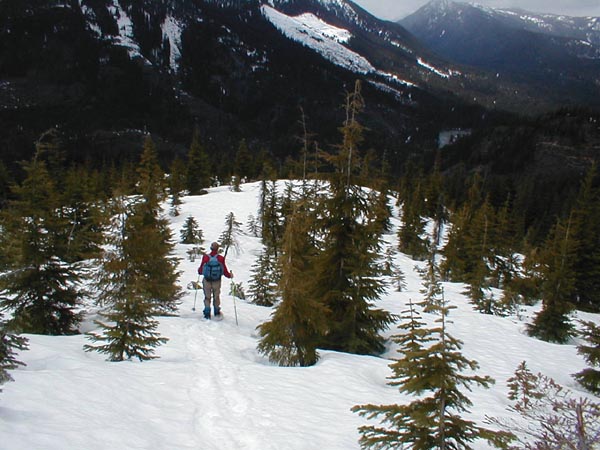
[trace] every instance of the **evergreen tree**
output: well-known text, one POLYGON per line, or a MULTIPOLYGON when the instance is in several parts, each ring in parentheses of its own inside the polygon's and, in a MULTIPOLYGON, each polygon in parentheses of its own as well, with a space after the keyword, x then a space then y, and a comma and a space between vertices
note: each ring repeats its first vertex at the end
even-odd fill
POLYGON ((235 156, 234 167, 234 173, 240 180, 245 179, 252 179, 255 175, 253 168, 253 161, 245 139, 242 139, 238 145, 238 149, 235 156))
POLYGON ((197 222, 194 217, 190 215, 186 220, 180 232, 180 243, 185 244, 202 245, 204 241, 203 236, 203 231, 199 227, 197 222))
POLYGON ((411 311, 408 322, 402 328, 406 333, 392 338, 400 345, 398 351, 403 357, 389 365, 393 372, 388 384, 399 387, 400 392, 417 398, 407 405, 359 405, 352 410, 369 419, 381 418, 381 426, 364 426, 359 429, 361 434, 360 443, 363 448, 408 448, 418 450, 445 449, 463 450, 472 448, 470 442, 485 438, 492 446, 504 448, 509 440, 509 434, 496 432, 477 426, 474 422, 463 419, 459 414, 467 412, 472 403, 462 391, 472 384, 487 387, 494 381, 489 377, 462 374, 466 370, 475 370, 479 367, 476 362, 466 358, 460 353, 462 342, 452 337, 446 330, 446 318, 450 308, 444 305, 440 310, 439 326, 428 330, 423 328, 418 315, 411 311))
POLYGON ((16 351, 28 350, 28 340, 24 337, 10 333, 7 328, 7 324, 3 319, 2 313, 0 311, 0 386, 9 381, 14 381, 9 372, 25 364, 17 359, 16 351))
POLYGON ((279 251, 281 244, 282 237, 284 229, 284 222, 280 213, 280 199, 277 193, 277 181, 264 179, 261 183, 260 205, 259 212, 261 224, 262 236, 263 245, 277 258, 279 257, 279 251))
POLYGON ((545 244, 542 256, 543 271, 542 276, 542 289, 543 301, 542 310, 536 314, 533 323, 528 326, 528 331, 530 335, 549 342, 565 343, 573 334, 573 328, 569 316, 574 306, 570 301, 573 295, 575 277, 573 269, 575 246, 571 232, 571 217, 565 226, 559 221, 551 232, 545 244))
POLYGON ((413 259, 421 260, 425 258, 428 252, 428 242, 423 236, 425 229, 424 207, 425 201, 420 183, 417 183, 410 192, 405 192, 405 197, 402 208, 402 224, 398 232, 399 248, 401 252, 411 255, 413 259))
POLYGON ((394 318, 390 313, 373 307, 373 303, 386 289, 381 277, 384 269, 381 259, 381 228, 377 223, 374 211, 375 197, 357 184, 357 175, 360 165, 358 146, 362 140, 363 128, 357 120, 357 115, 363 105, 358 81, 354 93, 347 95, 346 120, 341 130, 343 139, 338 152, 326 158, 335 169, 330 178, 330 195, 322 199, 318 207, 321 218, 318 232, 321 237, 321 250, 314 259, 314 288, 310 295, 329 309, 327 317, 329 325, 328 333, 322 337, 320 345, 324 348, 353 353, 368 354, 380 353, 384 349, 383 340, 379 332, 387 328, 394 318))
POLYGON ((100 245, 103 239, 102 235, 103 223, 105 219, 102 209, 102 205, 105 199, 98 192, 94 175, 84 167, 74 167, 67 170, 64 182, 64 190, 62 194, 62 206, 60 213, 69 224, 69 229, 67 239, 67 252, 66 259, 70 262, 74 262, 97 257, 101 253, 100 245))
POLYGON ((220 245, 224 250, 225 257, 227 255, 230 248, 233 247, 234 251, 239 254, 240 250, 240 244, 238 238, 243 232, 241 228, 241 223, 237 221, 233 212, 231 212, 226 216, 225 223, 225 229, 222 233, 219 239, 220 245))
POLYGON ((582 344, 577 347, 577 352, 584 357, 585 361, 591 366, 574 375, 577 381, 596 395, 600 395, 600 327, 592 322, 582 322, 583 327, 582 336, 589 345, 582 344))
POLYGON ((138 177, 137 192, 142 195, 147 209, 151 211, 155 216, 160 207, 160 203, 166 199, 166 186, 165 175, 159 164, 156 149, 151 137, 148 135, 145 139, 142 153, 140 163, 137 169, 138 177))
POLYGON ((438 313, 443 303, 443 288, 441 284, 441 276, 439 268, 436 262, 436 253, 432 250, 428 259, 426 268, 418 270, 423 281, 423 289, 419 290, 424 297, 423 301, 418 304, 423 307, 423 311, 429 313, 438 313))
POLYGON ((594 165, 588 172, 582 183, 578 197, 574 208, 573 217, 574 222, 573 239, 577 242, 577 246, 573 268, 575 277, 574 284, 574 295, 573 300, 578 308, 595 312, 600 312, 600 233, 596 230, 600 229, 600 189, 593 184, 597 179, 596 166, 594 165))
POLYGON ((200 141, 199 130, 196 128, 194 132, 191 145, 188 154, 186 180, 186 187, 190 195, 198 195, 202 193, 203 189, 211 186, 211 179, 210 162, 205 149, 200 141))
POLYGON ((39 150, 33 160, 24 164, 26 177, 22 184, 14 188, 15 199, 9 209, 4 211, 5 217, 2 243, 9 245, 3 250, 10 251, 10 263, 8 270, 0 280, 0 292, 4 295, 0 302, 1 308, 13 310, 13 318, 9 322, 10 328, 19 332, 58 335, 76 333, 81 318, 77 310, 81 304, 83 292, 80 286, 82 272, 79 264, 71 264, 67 263, 69 223, 62 215, 58 192, 46 168, 46 164, 38 158, 39 150))
POLYGON ((127 237, 124 247, 127 255, 131 260, 141 277, 145 277, 145 296, 156 303, 158 313, 170 314, 176 312, 182 294, 177 284, 178 274, 177 269, 178 261, 173 255, 175 246, 172 240, 172 236, 167 219, 162 214, 161 204, 166 196, 166 185, 163 173, 159 166, 155 148, 149 135, 144 142, 144 149, 137 171, 139 176, 138 189, 142 196, 141 200, 132 205, 132 212, 125 221, 127 237))
POLYGON ((391 277, 393 285, 396 287, 396 291, 399 292, 406 288, 406 278, 404 273, 401 267, 394 263, 394 259, 395 253, 394 247, 391 246, 386 248, 385 254, 384 271, 384 275, 391 277))
POLYGON ((252 267, 252 274, 249 289, 249 293, 253 303, 262 306, 272 306, 276 303, 278 296, 277 287, 281 274, 280 268, 276 261, 274 255, 270 254, 268 249, 264 249, 259 256, 257 261, 252 267))
POLYGON ((179 215, 179 207, 182 203, 181 198, 182 193, 185 189, 186 179, 186 166, 182 159, 176 157, 171 164, 168 180, 169 193, 171 198, 170 203, 171 207, 170 214, 175 217, 179 215))
POLYGON ((289 219, 284 238, 281 260, 281 278, 279 284, 281 299, 270 319, 258 327, 260 338, 257 351, 268 356, 269 360, 282 366, 307 366, 314 365, 318 359, 317 349, 320 339, 327 331, 327 307, 311 295, 305 283, 311 272, 311 258, 313 249, 308 239, 308 230, 312 225, 306 212, 299 208, 289 219))
MULTIPOLYGON (((142 209, 130 208, 122 197, 116 201, 117 213, 113 219, 112 228, 107 235, 109 247, 103 258, 101 267, 96 279, 99 296, 98 301, 105 309, 100 314, 106 321, 95 321, 103 330, 102 334, 88 332, 88 338, 95 343, 99 342, 104 344, 83 346, 86 351, 96 351, 108 355, 109 361, 121 361, 128 359, 137 358, 141 361, 155 358, 153 349, 168 340, 155 331, 159 323, 152 317, 163 311, 161 305, 156 301, 156 297, 149 292, 153 287, 147 270, 143 265, 145 243, 151 243, 140 238, 139 229, 140 223, 146 214, 142 209)), ((143 233, 144 238, 151 237, 143 233)))

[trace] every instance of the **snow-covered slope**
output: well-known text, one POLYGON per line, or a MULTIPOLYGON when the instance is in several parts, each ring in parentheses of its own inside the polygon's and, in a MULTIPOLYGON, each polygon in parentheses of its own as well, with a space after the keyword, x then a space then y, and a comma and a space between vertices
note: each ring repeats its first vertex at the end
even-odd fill
POLYGON ((301 43, 314 50, 335 64, 358 73, 365 73, 374 72, 375 68, 371 65, 367 59, 344 46, 352 36, 349 31, 328 24, 313 14, 307 13, 292 17, 286 15, 269 6, 263 5, 262 11, 266 18, 286 36, 301 43))
MULTIPOLYGON (((368 422, 349 411, 353 405, 367 403, 386 404, 407 402, 396 388, 387 385, 389 358, 397 356, 393 344, 381 358, 322 351, 318 365, 306 368, 283 368, 272 365, 256 351, 256 327, 269 318, 273 310, 233 298, 227 294, 230 282, 225 280, 223 290, 224 321, 207 323, 192 307, 201 303, 201 294, 187 290, 178 317, 160 318, 159 332, 170 340, 156 350, 159 359, 142 363, 136 361, 109 363, 99 353, 85 353, 81 347, 88 342, 83 335, 58 337, 28 335, 31 350, 20 353, 20 358, 27 366, 11 372, 16 381, 4 385, 0 400, 0 448, 13 450, 128 450, 133 449, 174 450, 193 449, 216 450, 311 450, 315 448, 346 450, 359 448, 357 427, 368 422)), ((446 297, 457 309, 451 312, 450 334, 464 341, 463 354, 480 362, 479 374, 495 377, 497 383, 489 390, 476 389, 467 394, 474 404, 468 417, 481 423, 485 416, 509 417, 506 380, 524 359, 534 373, 540 371, 581 395, 585 395, 569 375, 585 367, 582 358, 576 354, 575 343, 564 345, 549 344, 527 337, 522 331, 533 310, 523 310, 520 316, 503 318, 475 313, 461 292, 464 285, 444 283, 446 297)), ((173 232, 176 237, 188 216, 195 216, 208 242, 218 238, 224 228, 226 214, 233 212, 238 221, 245 222, 250 215, 258 215, 259 183, 243 184, 241 193, 230 192, 227 187, 212 188, 208 195, 184 198, 180 216, 171 219, 173 232)), ((409 299, 419 301, 421 282, 414 269, 419 264, 399 253, 395 261, 405 271, 408 286, 404 292, 389 291, 377 305, 394 313, 404 310, 409 299)), ((247 287, 261 246, 257 237, 247 234, 239 237, 241 253, 230 252, 227 259, 236 281, 247 287)), ((176 250, 181 260, 181 285, 197 279, 198 260, 191 262, 186 257, 187 245, 178 245, 176 250)), ((387 245, 396 245, 395 230, 386 237, 387 245)), ((583 318, 600 323, 599 315, 579 314, 583 318)), ((91 314, 83 327, 85 332, 94 328, 91 314)), ((425 314, 423 319, 431 324, 436 317, 425 314)), ((474 447, 481 450, 489 447, 479 441, 474 447)), ((398 332, 392 327, 386 336, 398 332)))

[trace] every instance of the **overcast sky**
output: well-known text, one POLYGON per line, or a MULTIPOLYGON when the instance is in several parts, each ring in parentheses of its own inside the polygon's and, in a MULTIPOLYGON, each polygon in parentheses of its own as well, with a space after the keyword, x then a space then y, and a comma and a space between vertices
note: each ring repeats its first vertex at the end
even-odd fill
MULTIPOLYGON (((560 14, 575 16, 593 16, 600 17, 600 0, 479 0, 473 3, 475 3, 496 8, 519 8, 533 12, 560 14)), ((388 20, 396 20, 404 17, 414 12, 430 0, 352 0, 376 16, 388 20)))

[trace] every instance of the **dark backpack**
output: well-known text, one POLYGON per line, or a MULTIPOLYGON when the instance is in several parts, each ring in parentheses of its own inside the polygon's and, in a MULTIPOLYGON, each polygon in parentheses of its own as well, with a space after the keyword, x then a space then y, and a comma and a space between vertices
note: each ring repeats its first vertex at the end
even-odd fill
POLYGON ((221 263, 217 260, 217 255, 209 255, 209 260, 205 264, 203 268, 203 274, 204 278, 208 281, 216 281, 220 279, 223 274, 223 267, 221 263))

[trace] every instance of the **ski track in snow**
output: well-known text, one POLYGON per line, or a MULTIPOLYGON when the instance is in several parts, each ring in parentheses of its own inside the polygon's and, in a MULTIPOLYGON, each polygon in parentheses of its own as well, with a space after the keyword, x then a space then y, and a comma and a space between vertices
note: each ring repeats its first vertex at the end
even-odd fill
MULTIPOLYGON (((403 403, 409 399, 387 384, 389 358, 398 357, 395 345, 391 343, 382 358, 321 351, 317 365, 305 368, 277 367, 257 352, 257 326, 268 319, 273 309, 256 306, 244 300, 236 300, 239 325, 236 325, 233 300, 229 292, 231 281, 223 279, 221 298, 224 321, 207 321, 202 318, 203 294, 197 291, 196 311, 192 311, 196 291, 186 290, 177 317, 160 317, 159 333, 170 340, 156 349, 157 360, 109 362, 99 352, 84 353, 82 346, 89 343, 84 335, 57 337, 28 335, 31 348, 18 356, 27 366, 11 372, 16 382, 3 384, 0 396, 0 450, 198 450, 315 450, 358 450, 358 426, 378 423, 363 419, 349 410, 353 405, 403 403)), ((466 418, 482 423, 485 416, 514 417, 505 409, 508 405, 506 380, 524 359, 533 373, 540 371, 581 395, 587 395, 570 376, 586 366, 576 353, 575 342, 565 345, 551 344, 527 337, 523 329, 537 308, 523 308, 522 317, 487 316, 474 312, 462 292, 466 286, 456 283, 443 283, 447 300, 458 308, 450 311, 449 333, 464 342, 463 353, 481 364, 477 374, 492 376, 497 382, 490 390, 475 388, 467 394, 474 404, 466 418)), ((228 187, 211 188, 208 195, 184 198, 180 216, 170 218, 175 242, 187 217, 192 214, 204 232, 205 248, 222 234, 226 215, 232 211, 245 232, 249 215, 257 216, 261 183, 243 184, 241 193, 230 192, 228 187)), ((376 305, 398 315, 410 300, 420 301, 421 281, 413 267, 424 265, 398 253, 395 261, 405 272, 407 289, 399 294, 391 288, 376 305)), ((226 263, 246 289, 261 247, 259 238, 245 234, 240 237, 241 253, 230 250, 226 263)), ((180 257, 181 287, 196 279, 199 260, 189 261, 186 256, 187 245, 177 244, 176 255, 180 257)), ((578 317, 600 323, 600 315, 579 313, 578 317)), ((385 236, 386 245, 396 245, 395 231, 385 236)), ((488 450, 486 442, 475 442, 474 450, 488 450)), ((430 325, 438 317, 425 314, 422 319, 430 325)), ((91 316, 81 329, 94 330, 91 316)), ((395 325, 383 334, 388 337, 398 332, 395 325)), ((398 227, 398 210, 391 223, 398 227)))

